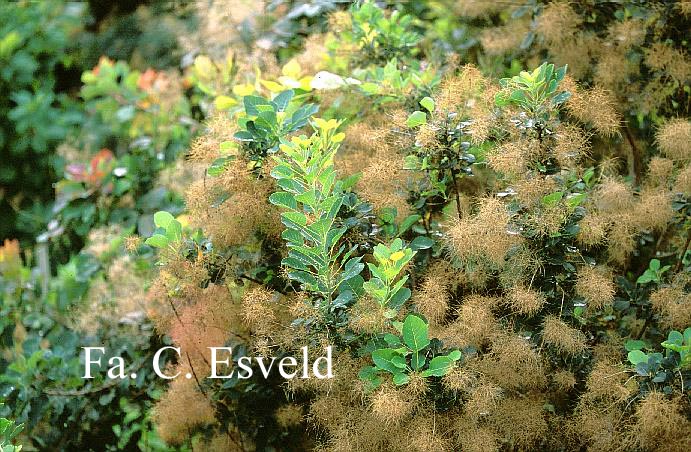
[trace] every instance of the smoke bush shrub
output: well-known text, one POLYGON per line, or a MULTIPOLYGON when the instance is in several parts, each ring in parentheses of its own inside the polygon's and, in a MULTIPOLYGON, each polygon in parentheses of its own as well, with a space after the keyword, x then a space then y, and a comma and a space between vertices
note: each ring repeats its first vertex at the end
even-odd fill
POLYGON ((52 224, 48 231, 53 247, 53 256, 63 261, 70 250, 82 247, 91 229, 103 226, 115 224, 136 228, 139 233, 150 233, 153 213, 162 208, 179 213, 181 200, 179 195, 161 186, 158 177, 163 170, 173 164, 189 142, 191 134, 189 119, 190 107, 173 72, 148 70, 144 72, 134 70, 125 62, 115 62, 103 57, 95 68, 82 74, 83 85, 80 92, 87 112, 83 119, 83 129, 71 135, 61 149, 68 157, 62 179, 56 183, 56 199, 51 211, 52 224))
MULTIPOLYGON (((635 415, 627 406, 639 395, 636 386, 620 383, 617 402, 599 400, 598 366, 619 367, 624 350, 619 338, 634 334, 625 314, 637 308, 617 297, 612 274, 625 266, 632 251, 621 250, 621 243, 605 241, 622 226, 632 237, 647 230, 638 215, 629 217, 623 210, 638 212, 648 208, 644 193, 636 199, 609 169, 596 161, 582 167, 590 137, 580 125, 571 123, 561 110, 568 110, 569 93, 558 88, 566 70, 543 65, 513 85, 494 86, 469 66, 443 80, 438 94, 420 101, 433 120, 441 109, 447 110, 445 128, 456 131, 461 123, 468 141, 449 142, 445 134, 424 135, 430 122, 406 120, 399 127, 409 138, 395 162, 415 174, 408 199, 424 199, 412 217, 413 227, 400 228, 408 238, 441 237, 444 246, 421 246, 415 254, 397 237, 390 247, 380 244, 368 249, 348 240, 349 227, 342 223, 343 199, 351 189, 357 197, 360 182, 338 183, 333 166, 337 145, 348 137, 336 131, 338 120, 313 119, 314 135, 283 140, 275 165, 265 159, 259 170, 244 172, 251 154, 239 154, 227 164, 224 172, 247 180, 238 185, 265 183, 268 171, 279 186, 265 200, 280 208, 285 231, 265 230, 234 246, 258 249, 260 261, 279 263, 274 256, 282 254, 279 233, 289 246, 281 264, 286 270, 262 271, 265 280, 247 277, 250 287, 209 271, 217 265, 219 249, 186 258, 182 268, 196 268, 196 284, 179 267, 159 282, 181 294, 194 293, 206 284, 218 285, 228 309, 238 310, 242 327, 252 335, 234 333, 232 342, 260 353, 275 349, 289 354, 299 344, 339 344, 335 382, 289 382, 290 389, 324 430, 318 437, 332 448, 355 441, 364 447, 391 449, 400 435, 432 409, 456 434, 437 438, 446 444, 465 444, 468 432, 483 428, 491 442, 505 442, 516 447, 552 447, 557 443, 588 444, 595 435, 574 439, 568 422, 559 425, 559 438, 546 438, 547 426, 563 417, 592 415, 605 404, 624 418, 635 415), (427 150, 446 149, 449 156, 466 148, 476 160, 465 159, 465 177, 487 186, 485 194, 458 183, 439 184, 439 169, 410 163, 406 153, 417 158, 427 150), (444 264, 449 278, 436 293, 432 288, 411 297, 408 276, 400 273, 407 264, 429 284, 444 264), (426 320, 404 312, 428 312, 438 296, 446 297, 442 315, 426 320), (441 208, 423 193, 412 194, 428 184, 436 184, 446 203, 441 208), (375 433, 367 426, 373 419, 397 429, 375 433), (346 437, 338 427, 346 418, 355 423, 346 437), (466 111, 467 97, 480 99, 476 107, 466 111), (259 283, 274 288, 274 293, 252 286, 259 283), (439 339, 430 342, 426 334, 429 327, 439 339), (445 248, 452 260, 438 262, 445 248), (362 265, 372 248, 374 261, 362 265), (359 401, 370 398, 373 412, 359 401), (393 380, 389 383, 379 372, 391 373, 393 380), (331 420, 324 415, 334 411, 342 413, 331 420), (420 332, 420 343, 408 339, 420 332), (612 332, 599 326, 611 322, 612 332)), ((665 392, 680 391, 689 375, 679 367, 680 380, 666 379, 665 392)), ((640 440, 622 425, 614 441, 630 445, 640 440)), ((220 413, 213 403, 193 425, 206 425, 220 413)), ((218 386, 200 381, 197 388, 187 389, 201 397, 218 386)), ((248 432, 239 429, 225 441, 249 441, 248 432)), ((193 357, 181 365, 204 375, 209 364, 196 368, 193 357)), ((278 396, 277 382, 262 382, 262 387, 278 396)), ((665 274, 638 283, 666 280, 665 274)), ((240 257, 231 265, 245 266, 240 257)), ((170 299, 169 291, 155 294, 170 299)), ((180 303, 174 294, 168 303, 180 303)), ((384 219, 375 216, 373 226, 384 219)))
MULTIPOLYGON (((523 72, 519 61, 499 71, 508 76, 496 82, 476 66, 436 60, 418 25, 432 37, 443 35, 442 25, 404 19, 407 5, 391 16, 369 1, 331 15, 331 25, 347 32, 341 49, 324 36, 333 85, 320 84, 299 94, 319 103, 323 118, 311 118, 312 136, 300 129, 278 131, 257 153, 248 134, 246 102, 259 102, 252 92, 242 97, 217 118, 210 121, 206 136, 192 147, 191 160, 207 165, 223 157, 213 176, 193 184, 185 195, 192 226, 201 228, 207 247, 166 260, 150 292, 151 313, 158 328, 190 352, 175 367, 200 378, 172 385, 156 410, 157 425, 167 441, 216 448, 261 448, 289 441, 295 449, 354 450, 646 450, 661 440, 673 451, 688 448, 690 380, 683 330, 689 325, 689 213, 687 119, 661 120, 650 153, 633 172, 619 164, 628 131, 622 119, 628 114, 609 92, 575 67, 581 85, 568 73, 577 61, 556 58, 569 67, 537 62, 523 72), (333 380, 205 380, 211 371, 201 355, 213 339, 248 353, 288 357, 305 345, 316 350, 335 344, 333 380), (192 399, 196 407, 182 423, 173 414, 192 399), (262 411, 252 412, 239 401, 261 399, 262 411), (260 425, 271 425, 271 435, 258 435, 260 425), (421 60, 432 77, 420 79, 421 60)), ((463 2, 459 9, 475 27, 485 21, 509 27, 523 16, 524 42, 494 42, 484 33, 479 43, 503 56, 502 45, 526 57, 533 45, 552 54, 567 44, 564 30, 579 30, 589 6, 575 10, 563 3, 513 8, 514 16, 500 14, 506 7, 485 2, 463 2)), ((255 87, 268 95, 261 102, 270 120, 288 96, 280 91, 255 87)), ((610 26, 598 9, 592 28, 610 26)), ((641 138, 650 138, 645 121, 640 122, 641 138)), ((293 97, 285 111, 301 108, 293 97)), ((627 4, 616 10, 645 12, 627 4)), ((481 69, 494 67, 483 59, 481 69)))

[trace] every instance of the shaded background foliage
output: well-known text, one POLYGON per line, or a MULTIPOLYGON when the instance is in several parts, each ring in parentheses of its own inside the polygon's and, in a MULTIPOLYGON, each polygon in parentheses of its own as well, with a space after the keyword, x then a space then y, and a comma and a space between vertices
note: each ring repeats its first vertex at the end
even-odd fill
POLYGON ((186 15, 172 14, 174 6, 167 2, 155 2, 150 6, 136 9, 147 2, 96 2, 82 3, 57 1, 53 2, 13 2, 2 5, 3 43, 3 126, 2 155, 4 163, 2 209, 4 221, 1 237, 18 237, 26 246, 50 221, 50 202, 53 197, 53 184, 62 178, 65 159, 55 150, 65 139, 78 133, 80 128, 87 127, 88 110, 79 97, 81 73, 95 66, 101 56, 128 61, 137 69, 178 67, 180 56, 174 30, 184 30, 186 15))

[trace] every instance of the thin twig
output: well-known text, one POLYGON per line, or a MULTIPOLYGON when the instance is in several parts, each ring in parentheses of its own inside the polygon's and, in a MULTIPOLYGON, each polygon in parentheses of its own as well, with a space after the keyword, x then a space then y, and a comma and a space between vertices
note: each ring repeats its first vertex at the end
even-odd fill
MULTIPOLYGON (((260 285, 264 285, 265 284, 257 279, 245 274, 240 274, 239 277, 255 283, 260 285)), ((276 288, 271 288, 274 290, 280 293, 285 296, 289 295, 284 291, 280 289, 276 288)))
POLYGON ((638 148, 635 143, 634 139, 627 125, 625 124, 623 128, 628 142, 631 147, 632 161, 632 167, 635 184, 638 185, 640 182, 640 156, 638 148))
POLYGON ((679 259, 675 267, 675 273, 679 271, 680 270, 683 263, 684 258, 691 244, 691 228, 690 228, 687 233, 687 237, 685 245, 682 251, 679 259))
POLYGON ((450 169, 454 186, 455 192, 455 197, 458 216, 459 220, 463 219, 462 218, 461 206, 460 195, 458 186, 457 181, 456 172, 454 169, 450 169))
POLYGON ((647 318, 646 318, 643 326, 639 332, 636 337, 636 340, 640 340, 643 336, 650 322, 650 313, 647 318))
POLYGON ((196 374, 196 372, 193 366, 188 352, 186 352, 186 356, 192 373, 198 387, 202 394, 208 399, 208 397, 199 380, 196 374))

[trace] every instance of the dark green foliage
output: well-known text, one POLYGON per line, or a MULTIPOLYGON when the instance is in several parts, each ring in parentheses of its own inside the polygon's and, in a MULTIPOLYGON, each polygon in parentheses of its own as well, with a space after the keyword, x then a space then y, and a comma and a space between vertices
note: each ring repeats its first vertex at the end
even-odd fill
POLYGON ((350 10, 352 17, 352 28, 345 31, 345 38, 362 46, 360 58, 368 64, 382 65, 397 55, 412 56, 417 53, 416 46, 422 37, 410 27, 414 20, 414 16, 403 14, 397 10, 392 11, 390 15, 385 15, 384 11, 371 1, 366 1, 359 3, 354 3, 350 10))
POLYGON ((61 163, 54 154, 54 149, 67 135, 71 128, 80 122, 81 114, 75 102, 58 89, 57 71, 80 64, 70 52, 74 36, 79 30, 84 11, 81 5, 68 6, 62 1, 46 2, 3 2, 0 6, 0 125, 0 184, 3 188, 0 198, 0 213, 3 219, 0 229, 0 237, 20 236, 24 241, 37 234, 49 214, 43 204, 52 198, 52 184, 59 176, 61 163))
POLYGON ((403 323, 398 322, 393 324, 401 335, 401 337, 391 334, 383 335, 383 341, 388 347, 375 349, 371 354, 375 366, 363 368, 359 374, 360 378, 368 383, 371 389, 375 389, 382 384, 381 372, 387 372, 392 375, 393 383, 397 386, 406 385, 410 380, 410 372, 420 372, 421 378, 443 377, 463 355, 459 350, 455 350, 445 355, 439 353, 440 341, 435 339, 430 341, 428 337, 428 327, 424 320, 415 315, 409 314, 403 323))
POLYGON ((630 340, 626 342, 627 357, 629 362, 633 367, 640 385, 640 392, 644 395, 651 391, 660 390, 666 394, 672 394, 674 384, 680 380, 683 386, 691 385, 691 375, 688 371, 691 366, 691 328, 687 328, 683 333, 675 330, 670 331, 666 340, 660 344, 665 353, 653 351, 647 353, 642 350, 659 350, 659 347, 653 347, 641 340, 630 340))
MULTIPOLYGON (((147 450, 167 450, 152 431, 148 411, 161 390, 161 380, 151 369, 153 353, 165 344, 153 333, 152 325, 143 319, 100 319, 94 326, 93 334, 76 328, 74 316, 82 310, 80 304, 95 279, 101 278, 108 261, 102 261, 87 253, 81 253, 73 257, 67 265, 58 268, 58 277, 51 281, 47 293, 41 294, 41 274, 23 266, 19 256, 9 253, 6 246, 3 270, 0 276, 0 335, 7 354, 0 358, 0 395, 6 405, 0 407, 0 414, 26 424, 26 434, 33 444, 45 450, 70 450, 76 448, 90 450, 122 450, 139 446, 147 450), (105 356, 95 351, 94 358, 101 358, 102 368, 93 367, 91 380, 82 379, 84 368, 82 347, 106 347, 105 356), (108 358, 120 355, 125 360, 128 377, 134 371, 137 379, 106 379, 108 358)), ((147 265, 143 258, 140 263, 147 265)))
POLYGON ((291 103, 295 94, 293 90, 288 90, 279 94, 271 100, 258 96, 246 96, 242 99, 246 117, 239 121, 240 130, 233 135, 244 145, 246 155, 249 160, 260 163, 269 154, 277 152, 280 138, 285 136, 305 126, 309 117, 318 111, 318 107, 312 104, 291 103))

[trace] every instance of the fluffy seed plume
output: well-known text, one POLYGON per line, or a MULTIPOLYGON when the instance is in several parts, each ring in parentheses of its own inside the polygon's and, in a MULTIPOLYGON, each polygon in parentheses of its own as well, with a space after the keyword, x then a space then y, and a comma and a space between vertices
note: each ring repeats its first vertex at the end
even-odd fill
POLYGON ((652 450, 656 449, 661 445, 665 445, 664 450, 672 452, 689 450, 691 446, 691 421, 682 414, 678 401, 666 399, 664 395, 658 392, 652 392, 645 397, 636 410, 636 431, 639 444, 645 449, 652 450))
POLYGON ((521 450, 534 450, 534 444, 548 432, 548 425, 545 418, 544 403, 546 401, 538 396, 532 396, 528 398, 509 398, 502 401, 495 410, 491 418, 491 422, 494 427, 503 433, 505 437, 509 438, 521 450))
POLYGON ((276 410, 275 415, 276 420, 279 425, 280 426, 285 429, 297 426, 301 424, 303 420, 303 409, 301 406, 294 404, 288 404, 282 406, 276 410))
POLYGON ((491 429, 487 427, 479 427, 474 422, 463 419, 456 428, 456 434, 462 450, 468 452, 499 452, 499 442, 496 433, 491 429))
POLYGON ((568 3, 564 2, 554 2, 547 5, 542 14, 539 15, 537 22, 537 31, 550 43, 554 44, 566 39, 570 39, 576 34, 579 27, 582 22, 582 18, 574 11, 568 3))
POLYGON ((650 299, 653 309, 662 316, 662 322, 670 328, 681 330, 691 324, 691 294, 686 292, 679 287, 671 286, 673 287, 664 287, 654 292, 650 295, 650 299))
POLYGON ((503 25, 498 27, 489 28, 483 31, 480 36, 480 41, 485 52, 489 55, 501 55, 511 51, 519 47, 527 34, 530 30, 530 22, 525 20, 514 21, 507 25, 503 25))
POLYGON ((275 305, 274 294, 270 291, 262 287, 255 287, 246 292, 242 299, 242 316, 247 325, 260 334, 267 334, 274 326, 276 319, 271 305, 275 305))
POLYGON ((359 298, 351 309, 349 320, 350 327, 355 331, 367 334, 373 334, 383 330, 386 326, 387 319, 384 315, 384 310, 376 300, 368 296, 364 296, 359 298))
POLYGON ((586 339, 582 332, 571 327, 561 320, 553 316, 548 316, 544 322, 542 336, 544 342, 552 346, 560 352, 565 354, 572 355, 579 354, 587 348, 586 339))
POLYGON ((634 203, 634 199, 632 191, 625 183, 613 179, 609 179, 604 181, 598 188, 595 194, 595 204, 599 212, 615 216, 627 214, 633 207, 634 203))
POLYGON ((460 347, 465 345, 470 344, 480 347, 489 341, 489 338, 495 333, 497 328, 496 321, 492 312, 492 308, 500 304, 501 299, 476 295, 471 295, 463 300, 462 304, 457 310, 457 320, 453 323, 446 327, 443 334, 445 343, 455 344, 460 347))
POLYGON ((627 49, 623 47, 608 48, 604 47, 603 52, 598 55, 598 61, 594 72, 594 79, 597 85, 614 92, 619 93, 626 89, 627 85, 632 77, 636 75, 640 69, 639 65, 634 63, 627 58, 627 49))
POLYGON ((501 265, 509 249, 520 243, 520 237, 508 231, 509 215, 501 201, 495 198, 485 198, 480 201, 479 209, 476 216, 453 220, 447 227, 447 243, 453 255, 460 260, 465 261, 476 259, 487 259, 495 265, 501 265))
POLYGON ((579 270, 577 281, 575 287, 576 293, 584 298, 589 309, 600 309, 606 305, 613 303, 615 292, 615 287, 609 270, 602 268, 584 267, 579 270))
POLYGON ((623 222, 619 223, 613 223, 608 235, 608 253, 609 259, 613 264, 620 265, 624 265, 636 248, 636 241, 635 243, 636 231, 629 223, 623 222))
POLYGON ((465 412, 470 419, 478 419, 491 413, 495 408, 502 395, 502 390, 500 387, 488 382, 486 382, 474 388, 469 398, 464 405, 465 412))
POLYGON ((405 217, 411 209, 407 203, 407 186, 408 172, 403 169, 403 160, 399 156, 393 155, 382 155, 380 158, 374 161, 363 170, 362 175, 358 183, 358 189, 363 198, 370 202, 372 202, 377 210, 387 207, 391 207, 395 208, 399 217, 405 217))
POLYGON ((461 70, 459 74, 450 76, 444 79, 440 85, 440 89, 435 99, 438 108, 444 111, 455 111, 474 107, 477 102, 481 99, 483 90, 487 84, 487 81, 479 70, 475 67, 471 65, 466 65, 461 70))
POLYGON ((576 238, 580 245, 587 249, 600 245, 605 241, 608 225, 608 221, 601 216, 596 214, 594 215, 587 215, 579 224, 580 228, 576 238))
POLYGON ((507 293, 507 298, 510 308, 515 312, 525 315, 534 315, 540 310, 546 301, 543 295, 539 292, 529 288, 517 285, 509 290, 507 293))
POLYGON ((691 165, 687 165, 686 167, 681 170, 677 176, 673 189, 673 193, 681 193, 687 196, 691 196, 691 165))
POLYGON ((640 45, 644 41, 646 32, 644 24, 643 25, 639 19, 628 19, 621 22, 616 22, 609 27, 609 35, 610 39, 617 43, 618 47, 629 48, 640 45))
POLYGON ((181 444, 188 436, 188 431, 197 426, 215 423, 214 410, 207 398, 198 390, 194 379, 178 378, 172 382, 170 387, 154 408, 154 419, 158 432, 162 439, 171 444, 181 444), (183 412, 185 416, 179 415, 183 412))
POLYGON ((227 141, 233 141, 233 135, 237 128, 235 124, 230 120, 226 114, 216 114, 205 123, 206 128, 206 132, 202 134, 192 142, 190 151, 188 156, 190 160, 197 162, 209 163, 219 156, 221 143, 227 141))
POLYGON ((665 72, 678 81, 683 82, 688 80, 691 76, 691 62, 687 53, 681 50, 676 49, 671 46, 661 42, 657 42, 645 51, 645 63, 651 68, 665 72))
POLYGON ((474 18, 488 16, 500 11, 505 7, 502 4, 494 2, 489 2, 485 0, 463 0, 465 1, 455 2, 452 3, 454 11, 459 15, 474 18))
POLYGON ((448 308, 449 292, 450 284, 452 280, 444 269, 440 266, 431 267, 427 276, 415 293, 413 300, 419 311, 427 318, 430 323, 437 324, 441 323, 444 319, 448 308))
POLYGON ((556 142, 554 149, 555 156, 562 167, 569 168, 573 167, 578 161, 588 153, 590 135, 580 127, 574 124, 567 124, 562 126, 557 130, 555 138, 556 142))
POLYGON ((631 215, 633 225, 640 230, 662 230, 674 216, 674 211, 671 204, 672 199, 669 192, 665 189, 649 189, 643 191, 640 196, 631 215))
POLYGON ((607 405, 614 403, 624 403, 632 393, 638 390, 635 380, 630 380, 627 374, 625 367, 619 363, 604 360, 596 362, 586 381, 587 392, 582 397, 583 401, 591 403, 601 402, 607 405))
POLYGON ((653 188, 659 187, 662 188, 666 188, 672 178, 674 171, 674 163, 672 160, 665 158, 656 156, 651 159, 648 165, 648 171, 645 182, 646 186, 653 188))
POLYGON ((687 161, 691 159, 691 121, 685 119, 677 118, 668 121, 657 130, 656 137, 656 142, 661 152, 667 157, 673 160, 682 161, 687 161))
POLYGON ((372 399, 372 413, 387 425, 395 425, 401 422, 411 411, 413 407, 410 402, 403 398, 400 391, 394 389, 384 388, 374 395, 372 399))
POLYGON ((583 90, 576 88, 570 91, 572 95, 565 105, 571 115, 583 123, 590 124, 600 134, 606 136, 613 136, 618 132, 621 121, 620 115, 615 107, 616 102, 613 96, 607 91, 600 87, 596 86, 587 90, 583 90))
POLYGON ((513 390, 542 389, 546 386, 547 382, 541 363, 540 358, 533 346, 525 339, 513 333, 500 333, 493 338, 491 348, 491 354, 473 363, 468 362, 467 367, 478 371, 491 381, 504 389, 513 390))
POLYGON ((560 370, 552 374, 552 381, 556 387, 563 391, 568 391, 575 387, 577 382, 575 377, 573 373, 566 370, 560 370))
POLYGON ((501 145, 491 150, 487 153, 487 160, 490 166, 496 171, 510 178, 515 178, 524 174, 527 169, 528 157, 526 149, 526 143, 512 141, 501 145))

